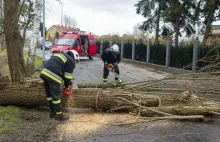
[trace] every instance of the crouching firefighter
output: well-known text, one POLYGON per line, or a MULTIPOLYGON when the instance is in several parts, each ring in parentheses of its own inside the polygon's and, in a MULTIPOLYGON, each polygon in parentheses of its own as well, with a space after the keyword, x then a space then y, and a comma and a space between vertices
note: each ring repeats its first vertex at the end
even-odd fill
POLYGON ((61 121, 70 119, 69 118, 69 117, 63 114, 61 110, 60 87, 61 88, 62 81, 64 81, 65 92, 66 91, 71 91, 73 90, 69 90, 68 86, 72 84, 71 80, 73 79, 72 74, 75 67, 75 62, 79 62, 79 57, 78 53, 74 50, 71 50, 67 52, 62 54, 54 54, 46 63, 40 75, 41 79, 43 79, 44 83, 45 90, 47 98, 49 109, 50 107, 50 118, 54 118, 55 116, 55 120, 61 121))
POLYGON ((119 69, 118 65, 121 59, 120 53, 118 45, 114 44, 113 46, 104 50, 101 56, 102 59, 104 63, 103 78, 103 82, 107 82, 108 80, 109 70, 114 72, 115 74, 115 81, 117 81, 121 82, 123 81, 119 79, 119 69))

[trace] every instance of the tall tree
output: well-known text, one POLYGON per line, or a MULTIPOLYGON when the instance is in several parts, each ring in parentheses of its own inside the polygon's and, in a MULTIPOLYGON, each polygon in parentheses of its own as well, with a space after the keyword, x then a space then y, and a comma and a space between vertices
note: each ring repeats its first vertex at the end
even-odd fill
POLYGON ((33 30, 33 34, 31 38, 29 51, 28 54, 27 63, 27 67, 28 75, 32 75, 34 73, 34 69, 35 53, 37 45, 37 41, 39 36, 39 32, 41 19, 42 3, 42 1, 40 0, 35 0, 35 4, 34 17, 33 30))
POLYGON ((179 36, 183 35, 180 32, 181 29, 189 35, 193 33, 195 33, 195 31, 192 25, 194 25, 196 20, 194 15, 193 14, 194 11, 192 10, 195 10, 195 2, 194 0, 188 1, 190 0, 169 0, 168 3, 168 8, 163 12, 163 16, 166 23, 171 23, 174 29, 175 33, 175 46, 178 46, 179 36))
POLYGON ((135 5, 136 9, 136 13, 139 14, 143 15, 147 20, 143 22, 142 26, 140 27, 143 28, 145 30, 150 32, 151 33, 155 28, 155 43, 158 43, 159 34, 160 26, 161 14, 166 8, 166 6, 167 0, 141 0, 136 4, 135 5))
POLYGON ((72 29, 77 28, 77 23, 75 19, 75 18, 69 16, 65 14, 63 19, 64 21, 64 25, 69 28, 72 29))
POLYGON ((23 36, 24 40, 26 36, 26 31, 28 28, 32 28, 33 26, 34 14, 34 10, 33 5, 34 7, 34 2, 31 0, 23 0, 22 4, 21 5, 20 15, 19 22, 20 28, 23 29, 23 36))
POLYGON ((22 81, 26 76, 27 78, 27 74, 25 70, 25 65, 24 61, 23 52, 24 41, 21 35, 20 36, 19 26, 18 21, 19 23, 19 16, 20 4, 20 0, 4 0, 4 14, 3 28, 5 36, 7 48, 7 54, 9 67, 10 71, 11 79, 12 82, 18 82, 22 81))
POLYGON ((208 36, 211 31, 212 26, 211 28, 211 26, 213 22, 219 20, 220 18, 220 1, 218 0, 203 0, 203 6, 202 11, 203 17, 205 20, 204 19, 205 30, 203 40, 203 42, 201 43, 206 44, 208 37, 208 36))

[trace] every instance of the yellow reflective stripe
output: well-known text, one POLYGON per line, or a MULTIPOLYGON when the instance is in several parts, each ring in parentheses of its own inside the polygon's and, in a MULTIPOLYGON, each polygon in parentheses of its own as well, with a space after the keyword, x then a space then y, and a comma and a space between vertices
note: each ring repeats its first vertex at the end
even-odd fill
POLYGON ((56 112, 56 114, 62 114, 62 112, 56 112))
POLYGON ((57 104, 61 103, 61 100, 56 100, 58 101, 52 101, 53 104, 57 104))
POLYGON ((107 81, 109 79, 104 79, 102 80, 107 81))
POLYGON ((52 100, 52 97, 50 97, 46 99, 49 101, 52 100))
POLYGON ((61 80, 58 79, 52 75, 44 71, 41 72, 41 73, 52 79, 57 82, 61 84, 61 80))
POLYGON ((72 79, 74 77, 64 74, 64 77, 68 79, 72 79))
POLYGON ((60 58, 64 63, 67 61, 66 58, 65 59, 62 55, 58 54, 54 54, 54 56, 56 56, 60 58))

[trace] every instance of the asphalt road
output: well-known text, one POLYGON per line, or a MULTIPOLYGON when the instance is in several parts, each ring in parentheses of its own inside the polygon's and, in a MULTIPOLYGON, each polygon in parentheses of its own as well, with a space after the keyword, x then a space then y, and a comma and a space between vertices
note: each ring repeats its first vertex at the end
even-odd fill
MULTIPOLYGON (((154 121, 149 123, 131 125, 123 126, 111 126, 107 128, 103 128, 94 134, 81 141, 84 142, 220 142, 220 123, 217 119, 212 122, 206 122, 208 123, 200 122, 176 121, 154 121)), ((81 61, 77 64, 74 70, 73 75, 75 79, 75 83, 101 82, 102 82, 103 65, 102 61, 98 58, 94 58, 94 60, 90 60, 86 58, 81 58, 81 61)), ((129 82, 146 80, 151 79, 158 79, 164 77, 166 73, 154 71, 155 70, 148 70, 141 68, 128 64, 121 63, 119 64, 120 70, 120 78, 125 82, 129 82)), ((42 57, 42 51, 37 48, 36 55, 42 57)), ((114 80, 114 75, 110 73, 109 78, 110 82, 114 80)), ((46 56, 49 58, 49 55, 46 56)))
MULTIPOLYGON (((100 59, 95 57, 93 60, 90 60, 86 57, 80 57, 80 62, 76 64, 76 68, 74 69, 73 76, 75 79, 75 83, 87 83, 94 82, 99 83, 97 82, 102 82, 103 70, 103 63, 100 59)), ((121 79, 125 82, 131 82, 147 80, 152 79, 156 79, 163 78, 166 74, 167 73, 161 72, 160 73, 153 71, 155 70, 147 70, 140 68, 135 67, 135 66, 122 63, 119 64, 120 74, 120 79, 121 79)), ((36 55, 42 58, 42 50, 38 49, 36 49, 36 55)), ((109 74, 109 81, 114 81, 114 75, 111 71, 109 74)), ((50 55, 49 51, 46 51, 46 55, 45 57, 47 61, 50 57, 50 55)), ((28 48, 24 48, 25 51, 28 51, 28 48)))

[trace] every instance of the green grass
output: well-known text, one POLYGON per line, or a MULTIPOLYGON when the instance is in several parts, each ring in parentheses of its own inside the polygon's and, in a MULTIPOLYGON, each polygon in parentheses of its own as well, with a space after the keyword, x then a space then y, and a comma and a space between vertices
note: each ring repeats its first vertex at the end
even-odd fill
MULTIPOLYGON (((42 59, 40 57, 36 56, 35 57, 35 69, 37 69, 41 68, 42 64, 42 59)), ((25 63, 26 65, 28 54, 28 52, 24 52, 24 57, 25 63)))
MULTIPOLYGON (((42 59, 40 57, 36 56, 35 57, 35 69, 37 69, 41 68, 42 64, 42 59)), ((0 57, 8 56, 7 55, 6 49, 5 52, 4 50, 1 54, 0 52, 0 57)), ((24 52, 24 55, 25 65, 27 60, 28 54, 28 52, 24 52)))
POLYGON ((3 52, 0 52, 0 57, 8 56, 7 55, 7 53, 5 49, 3 52))
POLYGON ((23 110, 17 107, 11 106, 7 106, 9 107, 0 107, 0 134, 11 134, 14 130, 16 125, 20 123, 21 123, 21 117, 20 117, 23 111, 23 110))

